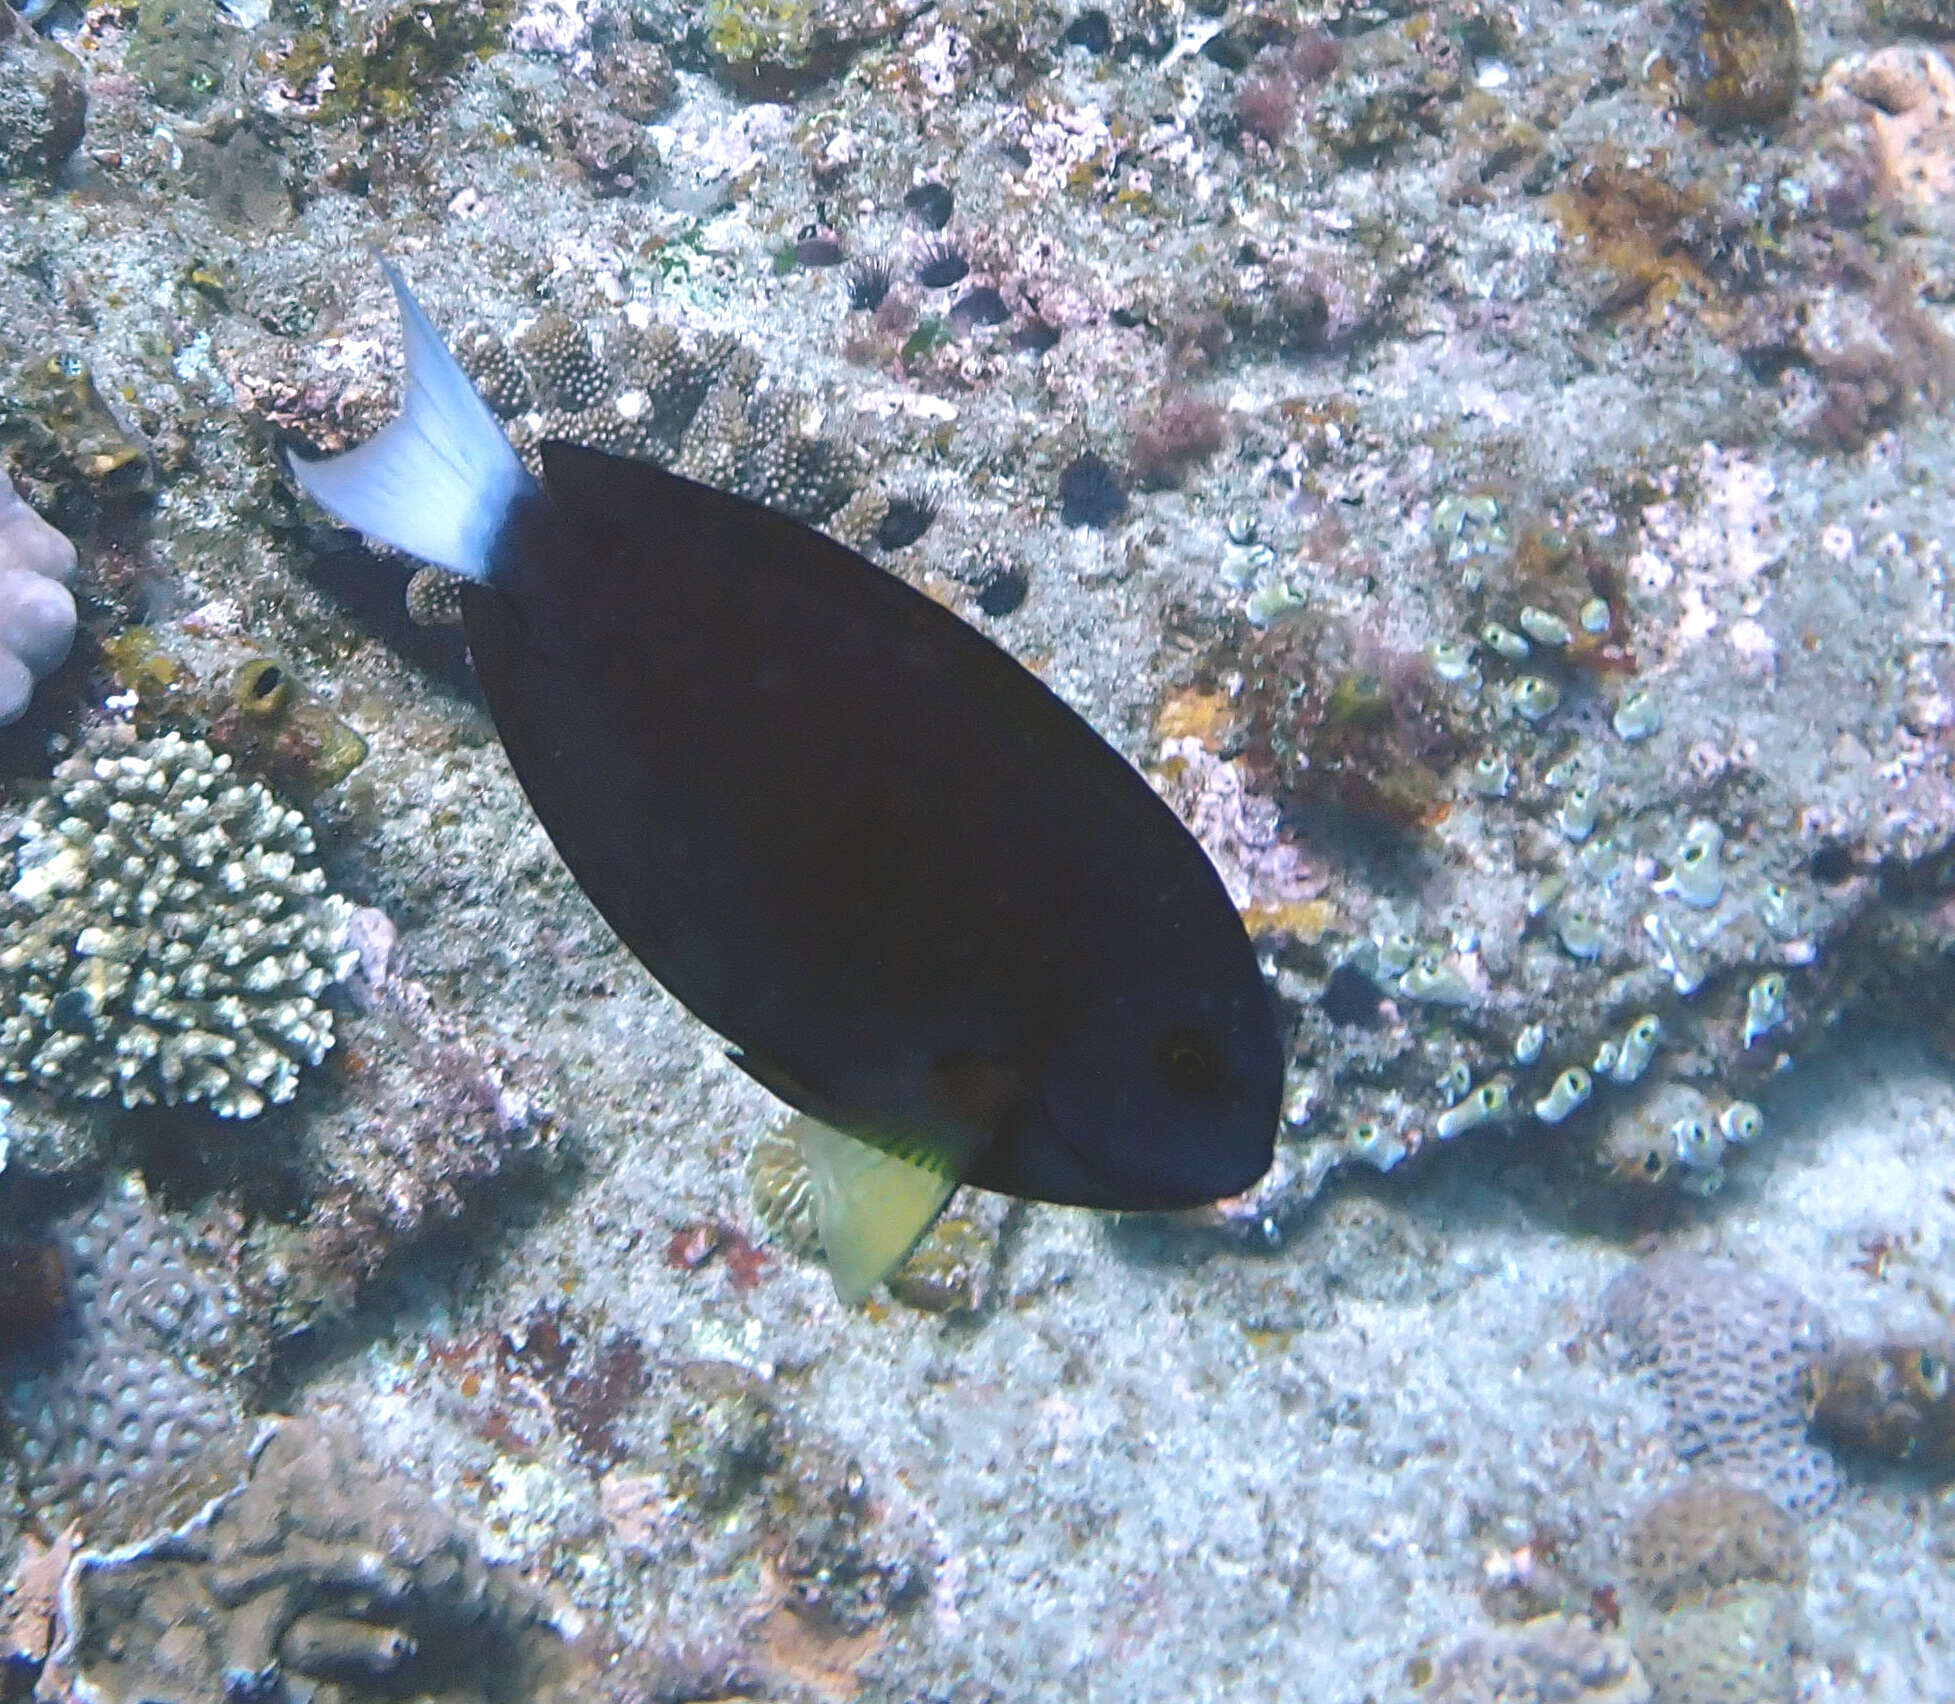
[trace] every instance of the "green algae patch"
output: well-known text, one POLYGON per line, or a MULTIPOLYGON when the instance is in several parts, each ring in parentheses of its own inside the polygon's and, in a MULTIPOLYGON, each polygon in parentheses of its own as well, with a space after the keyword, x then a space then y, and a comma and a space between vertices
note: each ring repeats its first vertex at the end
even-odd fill
POLYGON ((299 32, 268 66, 286 88, 294 110, 332 122, 351 120, 402 121, 416 114, 427 91, 458 76, 471 61, 483 59, 504 48, 516 9, 514 0, 458 0, 429 8, 395 0, 379 0, 363 8, 323 11, 313 28, 299 32))
POLYGON ((1696 18, 1697 48, 1686 84, 1686 105, 1693 115, 1714 130, 1768 127, 1789 115, 1798 95, 1801 65, 1801 31, 1791 0, 1706 0, 1696 18))
POLYGON ((144 0, 138 9, 134 36, 128 52, 128 65, 160 105, 194 116, 202 112, 223 87, 238 36, 223 23, 214 0, 144 0))
POLYGON ((698 29, 698 38, 714 73, 744 96, 780 101, 839 74, 865 48, 890 39, 923 9, 911 0, 707 0, 698 29))

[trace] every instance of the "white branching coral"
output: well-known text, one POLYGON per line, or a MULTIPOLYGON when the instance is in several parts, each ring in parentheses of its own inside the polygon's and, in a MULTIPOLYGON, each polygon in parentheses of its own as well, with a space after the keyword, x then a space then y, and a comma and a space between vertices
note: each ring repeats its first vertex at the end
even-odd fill
POLYGON ((249 1118, 294 1095, 301 1066, 318 1064, 333 1043, 333 1019, 318 995, 349 972, 356 957, 346 944, 351 903, 326 891, 308 824, 260 784, 233 776, 229 758, 173 733, 145 743, 99 739, 56 769, 53 788, 23 820, 11 864, 0 862, 0 1019, 0 1078, 91 1100, 115 1094, 125 1106, 202 1102, 224 1117, 249 1118))

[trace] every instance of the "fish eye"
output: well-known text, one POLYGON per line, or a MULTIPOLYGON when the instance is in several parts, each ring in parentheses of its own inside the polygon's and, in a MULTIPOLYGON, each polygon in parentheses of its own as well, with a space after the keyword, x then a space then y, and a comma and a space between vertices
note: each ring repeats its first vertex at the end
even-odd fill
POLYGON ((1170 1031, 1161 1038, 1156 1050, 1156 1063, 1166 1084, 1177 1093, 1192 1097, 1214 1096, 1223 1087, 1225 1074, 1220 1052, 1209 1038, 1191 1029, 1179 1028, 1170 1031))

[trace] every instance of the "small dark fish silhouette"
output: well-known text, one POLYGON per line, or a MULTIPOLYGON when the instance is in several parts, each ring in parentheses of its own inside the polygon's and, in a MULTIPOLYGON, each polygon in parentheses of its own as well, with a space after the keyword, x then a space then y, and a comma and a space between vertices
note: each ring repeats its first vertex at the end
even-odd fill
POLYGON ((900 1261, 960 1181, 1040 1201, 1122 1210, 1182 1209, 1246 1190, 1270 1165, 1284 1072, 1271 1001, 1243 926, 1200 846, 1137 772, 1034 676, 952 613, 833 540, 765 508, 651 467, 560 442, 543 446, 543 484, 532 480, 396 272, 387 269, 402 312, 408 366, 402 415, 367 444, 327 461, 291 461, 301 486, 342 522, 463 576, 463 627, 513 770, 568 867, 610 925, 667 989, 734 1046, 739 1065, 800 1112, 822 1235, 839 1291, 858 1298, 900 1261))

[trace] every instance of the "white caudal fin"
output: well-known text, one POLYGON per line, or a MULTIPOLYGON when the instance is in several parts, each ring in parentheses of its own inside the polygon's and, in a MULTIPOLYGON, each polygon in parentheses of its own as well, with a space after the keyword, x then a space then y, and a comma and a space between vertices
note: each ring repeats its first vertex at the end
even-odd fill
POLYGON ((406 358, 403 407, 399 416, 371 440, 341 455, 311 462, 288 453, 288 463, 301 488, 343 525, 471 580, 487 581, 493 545, 518 497, 535 487, 496 420, 391 263, 381 261, 400 307, 406 358))
POLYGON ((938 1215, 957 1185, 954 1178, 875 1148, 804 1115, 797 1115, 788 1128, 798 1137, 811 1172, 816 1220, 836 1291, 845 1304, 857 1303, 902 1262, 938 1215))

